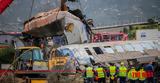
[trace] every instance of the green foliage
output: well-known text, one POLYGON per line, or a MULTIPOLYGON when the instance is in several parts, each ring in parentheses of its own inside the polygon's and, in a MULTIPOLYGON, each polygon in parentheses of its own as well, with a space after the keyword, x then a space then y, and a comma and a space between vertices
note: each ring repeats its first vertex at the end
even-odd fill
POLYGON ((123 28, 123 32, 126 33, 128 33, 128 29, 127 28, 123 28))
POLYGON ((8 48, 0 48, 0 64, 3 64, 1 63, 6 64, 12 63, 12 62, 14 58, 14 54, 15 52, 14 48, 10 47, 6 47, 8 48))
POLYGON ((136 30, 137 29, 131 29, 133 30, 129 30, 128 36, 130 40, 135 39, 136 32, 135 34, 136 30))
POLYGON ((148 19, 148 21, 147 19, 148 23, 153 24, 155 23, 154 19, 148 19))

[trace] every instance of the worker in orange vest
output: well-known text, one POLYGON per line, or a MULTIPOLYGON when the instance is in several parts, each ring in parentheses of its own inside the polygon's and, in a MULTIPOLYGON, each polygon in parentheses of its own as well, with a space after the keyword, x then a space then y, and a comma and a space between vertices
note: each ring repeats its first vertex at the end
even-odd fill
POLYGON ((132 67, 128 73, 128 78, 130 82, 131 83, 136 83, 137 79, 137 70, 136 72, 135 67, 132 67))
POLYGON ((153 76, 154 72, 153 66, 151 61, 150 63, 149 63, 145 66, 145 70, 147 75, 146 79, 147 81, 147 83, 154 83, 154 74, 153 76))
POLYGON ((140 83, 145 83, 146 77, 146 73, 143 67, 141 67, 141 68, 137 73, 138 78, 139 82, 140 83))

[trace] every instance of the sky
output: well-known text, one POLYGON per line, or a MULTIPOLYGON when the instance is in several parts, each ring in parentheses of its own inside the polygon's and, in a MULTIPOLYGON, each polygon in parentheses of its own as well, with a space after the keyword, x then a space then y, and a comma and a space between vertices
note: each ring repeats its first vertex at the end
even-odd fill
MULTIPOLYGON (((160 0, 80 0, 80 2, 76 3, 67 2, 66 4, 72 9, 80 8, 85 16, 86 16, 86 19, 90 19, 89 18, 93 19, 95 27, 96 26, 103 26, 120 25, 128 23, 140 22, 144 22, 148 20, 146 19, 157 17, 155 18, 160 18, 160 0)), ((35 15, 38 13, 50 10, 59 6, 60 6, 59 1, 60 0, 34 0, 32 11, 31 12, 31 8, 33 0, 14 0, 12 4, 0 15, 0 30, 3 31, 22 31, 23 29, 23 24, 26 20, 35 15)))

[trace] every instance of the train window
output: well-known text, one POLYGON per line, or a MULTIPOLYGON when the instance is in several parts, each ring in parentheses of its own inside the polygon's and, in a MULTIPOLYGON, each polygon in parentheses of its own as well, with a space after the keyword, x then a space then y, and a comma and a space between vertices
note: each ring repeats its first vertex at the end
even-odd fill
POLYGON ((143 42, 142 44, 141 42, 141 46, 146 49, 153 49, 153 47, 148 43, 143 42))
POLYGON ((139 44, 133 44, 132 45, 135 49, 135 51, 145 52, 142 50, 144 50, 142 46, 139 44))
POLYGON ((117 51, 118 52, 124 52, 124 48, 123 50, 122 46, 115 46, 115 48, 117 51))
POLYGON ((127 44, 125 46, 124 44, 124 49, 127 51, 134 51, 134 49, 131 45, 127 44))
POLYGON ((85 49, 88 54, 88 55, 92 55, 91 51, 87 48, 85 48, 85 49))
POLYGON ((62 56, 63 55, 61 51, 62 50, 55 50, 55 56, 62 56))
POLYGON ((119 34, 121 35, 116 35, 116 40, 120 41, 121 39, 122 41, 123 35, 124 34, 119 34))
POLYGON ((155 46, 154 42, 148 42, 148 44, 149 44, 154 48, 156 48, 156 44, 155 46))
POLYGON ((36 60, 43 60, 43 54, 40 49, 34 49, 33 52, 33 56, 34 54, 33 59, 36 60))
POLYGON ((114 41, 115 41, 115 35, 111 35, 111 40, 114 41))
POLYGON ((73 53, 70 49, 66 48, 61 50, 64 56, 73 56, 73 53))
POLYGON ((104 46, 104 48, 105 52, 110 53, 114 53, 113 49, 109 46, 104 46))
POLYGON ((26 61, 31 60, 32 60, 32 55, 33 55, 31 50, 25 52, 21 55, 20 55, 22 60, 26 61))
POLYGON ((160 50, 160 42, 157 42, 157 46, 156 44, 158 50, 160 50))
POLYGON ((98 47, 93 47, 94 51, 95 49, 96 54, 104 54, 102 50, 98 47))
POLYGON ((110 41, 110 36, 108 35, 103 35, 103 40, 106 41, 110 41))

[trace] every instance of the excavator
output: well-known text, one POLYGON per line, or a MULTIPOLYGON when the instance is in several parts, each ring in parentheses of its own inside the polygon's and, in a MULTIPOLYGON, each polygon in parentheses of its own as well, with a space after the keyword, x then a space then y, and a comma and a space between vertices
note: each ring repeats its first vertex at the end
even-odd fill
MULTIPOLYGON (((46 59, 44 59, 44 55, 39 47, 33 46, 24 46, 26 47, 22 47, 16 48, 16 52, 14 56, 14 59, 12 63, 2 74, 0 78, 1 81, 3 81, 3 83, 8 83, 8 82, 12 83, 16 82, 17 83, 25 82, 26 83, 35 83, 39 82, 40 83, 44 83, 48 82, 48 77, 49 75, 53 75, 55 76, 54 78, 61 75, 62 74, 66 73, 65 71, 65 67, 68 66, 67 63, 71 64, 73 64, 69 62, 70 58, 69 56, 64 55, 57 50, 53 48, 50 53, 49 57, 46 59)), ((51 80, 56 82, 59 79, 51 79, 51 80)), ((70 70, 74 70, 72 69, 67 69, 70 70)))
MULTIPOLYGON (((78 63, 73 56, 67 56, 70 54, 65 54, 59 50, 55 48, 51 48, 47 56, 43 53, 41 48, 37 46, 33 45, 31 46, 17 47, 16 50, 12 64, 4 71, 0 77, 1 82, 8 83, 8 82, 13 83, 11 82, 22 83, 22 82, 29 83, 36 83, 59 82, 63 81, 67 82, 67 78, 69 82, 75 78, 76 69, 75 62, 78 63)), ((78 36, 80 36, 80 38, 81 39, 73 39, 77 41, 73 41, 75 42, 69 41, 72 37, 72 33, 77 33, 78 28, 84 27, 84 23, 77 17, 66 11, 65 0, 61 0, 61 8, 57 8, 53 10, 46 12, 40 13, 35 16, 24 23, 24 31, 21 33, 29 35, 35 40, 37 40, 33 38, 44 39, 54 36, 65 35, 66 37, 67 42, 66 44, 78 43, 82 43, 86 41, 88 39, 86 38, 81 38, 85 36, 84 35, 79 35, 79 34, 75 37, 73 38, 79 38, 78 36), (80 27, 79 25, 76 25, 81 23, 80 27), (64 21, 68 20, 67 21, 67 22, 64 21), (77 24, 74 24, 76 22, 77 24)), ((84 31, 80 31, 78 32, 82 32, 84 31)))

